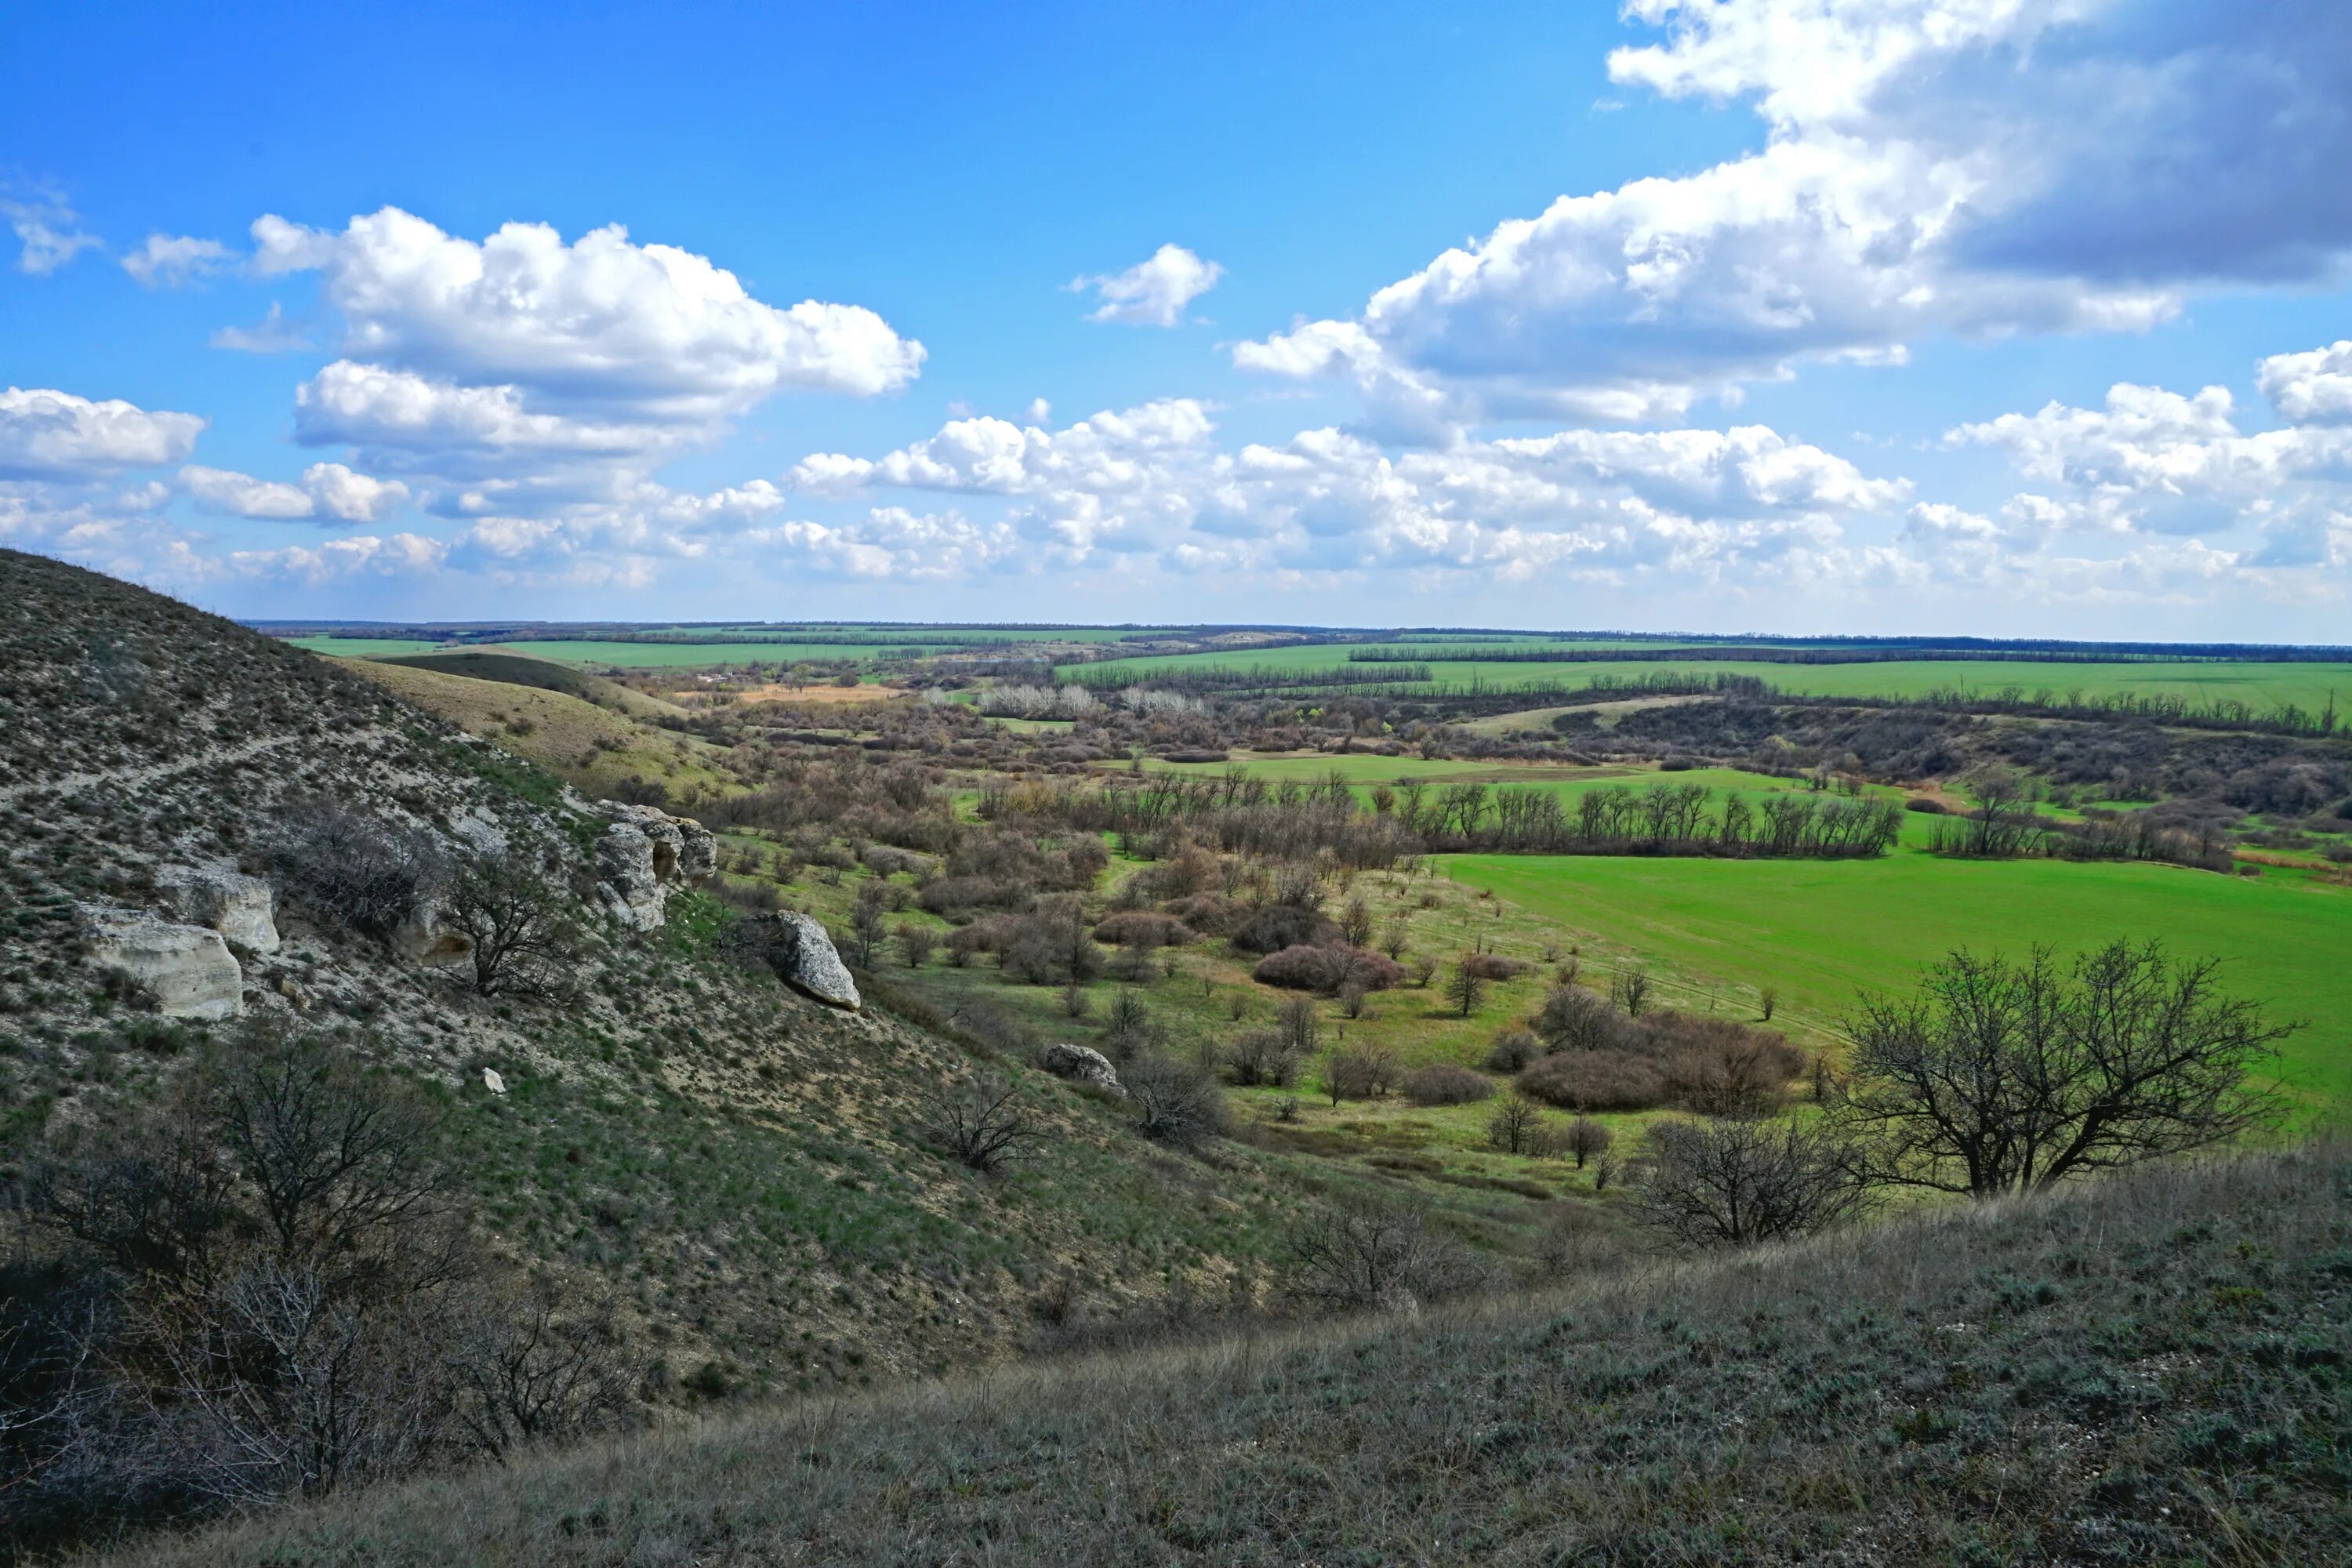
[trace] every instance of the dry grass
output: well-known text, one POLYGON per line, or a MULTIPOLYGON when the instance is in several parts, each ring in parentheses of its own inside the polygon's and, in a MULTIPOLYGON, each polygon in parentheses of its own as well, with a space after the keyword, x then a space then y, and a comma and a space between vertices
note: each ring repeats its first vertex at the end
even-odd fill
POLYGON ((1643 1272, 1475 1308, 961 1379, 874 1397, 816 1401, 373 1494, 122 1554, 122 1564, 1173 1563, 2303 1563, 2338 1560, 2352 1530, 2347 1369, 2352 1356, 2352 1160, 2328 1149, 2155 1172, 2046 1202, 1941 1212, 1788 1250, 1643 1272))
MULTIPOLYGON (((866 683, 846 688, 820 683, 800 686, 770 682, 729 692, 736 703, 743 705, 770 702, 815 705, 875 703, 907 696, 903 689, 866 683)), ((683 689, 674 695, 680 703, 708 702, 710 694, 683 689)))
MULTIPOLYGON (((733 776, 714 764, 708 742, 667 731, 567 693, 383 661, 336 660, 433 714, 533 763, 592 795, 609 794, 620 781, 632 776, 660 783, 677 797, 698 786, 723 795, 739 787, 733 776)), ((615 700, 652 711, 662 705, 625 689, 601 682, 617 695, 615 700)))

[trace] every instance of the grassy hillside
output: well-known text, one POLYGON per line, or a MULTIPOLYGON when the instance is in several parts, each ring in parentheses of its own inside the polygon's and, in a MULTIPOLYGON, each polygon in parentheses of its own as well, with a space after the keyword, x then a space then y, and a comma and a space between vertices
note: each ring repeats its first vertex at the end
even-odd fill
MULTIPOLYGON (((1124 1108, 1085 1096, 984 1043, 876 1008, 852 1017, 809 1001, 728 953, 727 931, 743 917, 703 892, 673 896, 667 929, 637 935, 592 918, 562 994, 477 995, 462 967, 426 969, 279 886, 278 950, 241 957, 246 1013, 346 1043, 424 1087, 443 1111, 446 1150, 499 1252, 579 1300, 608 1290, 620 1301, 631 1364, 657 1405, 913 1373, 1017 1351, 1039 1331, 1034 1295, 1050 1279, 1111 1319, 1182 1290, 1251 1299, 1284 1229, 1333 1182, 1372 1182, 1370 1173, 1320 1173, 1285 1152, 1236 1147, 1213 1163, 1169 1153, 1134 1133, 1124 1108), (983 1180, 941 1152, 922 1130, 934 1092, 983 1072, 1015 1083, 1041 1132, 1040 1155, 1001 1181, 983 1180), (504 1096, 484 1090, 484 1067, 502 1075, 504 1096)), ((226 1026, 156 1019, 85 963, 75 910, 86 900, 152 909, 159 867, 221 858, 284 883, 288 830, 320 802, 381 822, 462 858, 493 836, 558 859, 565 889, 593 883, 584 849, 600 825, 548 770, 595 750, 586 771, 638 768, 672 784, 720 781, 691 742, 562 693, 411 668, 327 660, 140 589, 39 557, 0 553, 0 1173, 12 1177, 50 1141, 163 1092, 226 1026)))
POLYGON ((1941 1214, 1726 1263, 1636 1273, 1490 1305, 803 1405, 371 1494, 106 1560, 151 1567, 223 1562, 327 1564, 1135 1563, 2314 1563, 2342 1561, 2352 1506, 2352 1161, 2331 1150, 2144 1174, 2038 1204, 1941 1214))
POLYGON ((654 700, 562 666, 544 666, 558 682, 581 682, 577 692, 515 683, 510 667, 540 664, 521 658, 470 655, 445 656, 475 662, 460 671, 407 661, 349 660, 346 668, 446 721, 495 742, 592 795, 606 795, 630 776, 659 783, 677 797, 698 789, 718 792, 735 786, 704 742, 633 720, 660 707, 654 700))

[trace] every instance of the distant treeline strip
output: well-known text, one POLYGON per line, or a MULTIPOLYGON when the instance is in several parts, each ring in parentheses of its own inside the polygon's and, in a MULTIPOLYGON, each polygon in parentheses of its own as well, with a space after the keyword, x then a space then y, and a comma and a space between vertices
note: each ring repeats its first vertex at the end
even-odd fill
POLYGON ((1337 773, 1320 781, 1264 781, 1237 767, 1218 774, 1154 773, 1087 784, 1028 781, 984 785, 979 807, 982 818, 1047 817, 1083 832, 1119 834, 1131 853, 1165 854, 1181 834, 1229 853, 1297 858, 1327 852, 1359 868, 1381 868, 1424 852, 1687 857, 1853 858, 1884 856, 1899 837, 1904 809, 1893 799, 1846 799, 1807 792, 1723 793, 1698 784, 1603 785, 1569 803, 1558 791, 1537 785, 1437 784, 1409 779, 1373 787, 1370 808, 1359 803, 1349 780, 1337 773))
POLYGON ((2326 659, 2297 650, 2271 650, 2264 658, 2180 650, 2150 653, 2111 651, 1984 649, 1951 647, 1801 647, 1729 645, 1620 648, 1561 647, 1482 647, 1450 645, 1427 647, 1373 647, 1350 648, 1348 660, 1365 662, 1406 659, 1421 662, 1562 663, 1717 661, 1804 665, 1839 665, 1895 662, 1995 662, 2088 664, 2154 662, 2322 662, 2336 658, 2337 650, 2326 650, 2326 659))
POLYGON ((1065 670, 1060 678, 1064 684, 1076 683, 1098 692, 1143 686, 1159 687, 1194 695, 1227 694, 1326 687, 1400 686, 1430 681, 1433 674, 1426 664, 1381 664, 1358 667, 1349 664, 1318 670, 1300 670, 1260 665, 1240 668, 1209 666, 1197 668, 1123 670, 1106 666, 1077 665, 1065 670))
POLYGON ((1486 712, 1595 704, 1631 698, 1701 695, 1791 707, 1861 707, 2098 721, 2134 720, 2182 728, 2323 737, 2343 733, 2344 724, 2333 698, 2316 710, 2288 701, 2263 709, 2242 700, 2219 697, 2191 699, 2164 692, 2097 692, 2011 684, 1991 691, 1954 686, 1909 696, 1799 694, 1769 685, 1756 676, 1723 671, 1651 671, 1623 676, 1601 674, 1580 685, 1534 680, 1502 685, 1475 675, 1458 684, 1433 678, 1429 665, 1350 665, 1329 670, 1173 668, 1120 672, 1107 667, 1075 667, 1062 678, 1100 692, 1140 685, 1198 696, 1268 697, 1347 687, 1354 696, 1391 698, 1443 705, 1451 702, 1486 712))

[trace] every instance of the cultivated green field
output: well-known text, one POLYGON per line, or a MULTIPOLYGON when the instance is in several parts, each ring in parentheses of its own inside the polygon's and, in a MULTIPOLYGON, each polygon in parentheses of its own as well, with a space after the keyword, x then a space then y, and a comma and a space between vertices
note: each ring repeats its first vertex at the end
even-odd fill
MULTIPOLYGON (((2289 702, 2308 709, 2323 708, 2334 693, 2342 706, 2352 705, 2352 663, 2263 663, 2248 661, 2168 661, 2075 663, 1984 660, 1895 660, 1841 665, 1799 665, 1727 659, 1538 663, 1450 659, 1430 665, 1433 683, 1458 689, 1475 683, 1505 689, 1582 686, 1601 676, 1628 679, 1653 672, 1685 675, 1721 673, 1752 676, 1790 693, 1837 697, 1914 697, 1954 687, 1990 694, 2011 688, 2061 694, 2167 696, 2196 701, 2238 700, 2263 711, 2289 702)), ((1064 666, 1059 672, 1155 674, 1191 668, 1261 668, 1302 674, 1348 666, 1349 647, 1326 645, 1111 660, 1089 666, 1064 666)))
MULTIPOLYGON (((698 644, 583 640, 528 640, 485 645, 499 650, 579 665, 628 668, 682 668, 751 663, 866 660, 908 655, 908 645, 793 643, 761 641, 698 644)), ((922 645, 934 649, 951 644, 922 645)))
POLYGON ((331 657, 357 658, 386 658, 431 651, 442 645, 419 639, 349 637, 330 636, 319 636, 284 639, 295 647, 331 657))
POLYGON ((2352 1105, 2352 892, 2291 872, 2248 879, 2147 864, 1958 861, 1906 849, 1876 861, 1737 861, 1590 857, 1444 856, 1440 861, 1462 884, 1505 898, 1530 914, 1628 946, 1686 976, 1780 987, 1787 1023, 1822 1026, 1851 1008, 1859 987, 1905 988, 1921 964, 1958 945, 2020 954, 2039 942, 2070 952, 2109 940, 2161 938, 2178 955, 2221 958, 2230 988, 2273 1003, 2280 1013, 2308 1022, 2286 1047, 2283 1075, 2315 1111, 2352 1105))

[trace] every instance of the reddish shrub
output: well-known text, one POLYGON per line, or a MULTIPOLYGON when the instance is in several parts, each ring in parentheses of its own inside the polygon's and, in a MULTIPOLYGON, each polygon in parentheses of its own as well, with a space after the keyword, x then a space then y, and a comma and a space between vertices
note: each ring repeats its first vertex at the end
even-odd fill
POLYGON ((1261 984, 1328 994, 1336 994, 1353 984, 1367 991, 1391 989, 1402 976, 1400 967, 1382 954, 1334 942, 1328 945, 1293 945, 1266 956, 1253 969, 1253 978, 1261 984))
POLYGON ((1484 1075, 1459 1064, 1444 1063, 1424 1067, 1406 1074, 1401 1086, 1406 1098, 1416 1106, 1442 1106, 1471 1103, 1490 1098, 1497 1091, 1494 1081, 1484 1075))
POLYGON ((1566 1051, 1544 1057, 1518 1074, 1517 1086, 1528 1095, 1562 1108, 1581 1110, 1618 1111, 1651 1109, 1664 1103, 1667 1098, 1666 1076, 1659 1064, 1647 1058, 1610 1052, 1566 1051))
POLYGON ((1197 935, 1190 926, 1170 915, 1146 910, 1125 910, 1108 915, 1093 929, 1096 941, 1117 945, 1140 944, 1164 946, 1187 944, 1197 935))
POLYGON ((1336 924, 1317 911, 1287 904, 1269 904, 1251 912, 1233 931, 1229 940, 1238 952, 1269 954, 1292 946, 1322 946, 1335 942, 1339 934, 1336 924))
POLYGON ((1239 927, 1251 912, 1247 906, 1238 900, 1215 892, 1204 892, 1172 900, 1162 906, 1165 912, 1181 921, 1196 932, 1215 936, 1228 935, 1239 927))
POLYGON ((1473 953, 1464 961, 1465 965, 1480 978, 1491 981, 1507 981, 1516 979, 1532 971, 1536 965, 1527 962, 1489 953, 1473 953))

